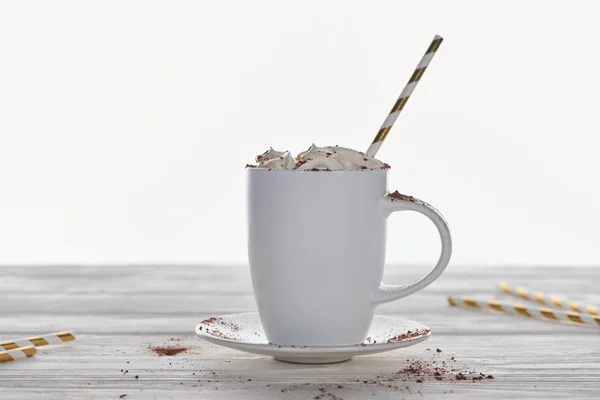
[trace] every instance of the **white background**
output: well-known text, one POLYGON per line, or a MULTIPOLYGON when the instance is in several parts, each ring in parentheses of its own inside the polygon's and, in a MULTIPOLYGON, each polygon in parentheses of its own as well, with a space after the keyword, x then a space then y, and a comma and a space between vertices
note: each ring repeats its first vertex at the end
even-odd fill
MULTIPOLYGON (((435 33, 446 39, 377 156, 392 165, 390 187, 434 203, 446 216, 453 231, 455 247, 452 264, 486 265, 537 264, 589 265, 600 262, 599 239, 600 214, 598 93, 600 89, 598 2, 508 1, 392 1, 363 2, 197 1, 1 2, 0 12, 0 264, 77 263, 246 262, 245 164, 269 146, 299 152, 312 142, 366 149, 435 33)), ((389 225, 388 262, 431 263, 439 246, 434 227, 419 215, 395 215, 389 225)))

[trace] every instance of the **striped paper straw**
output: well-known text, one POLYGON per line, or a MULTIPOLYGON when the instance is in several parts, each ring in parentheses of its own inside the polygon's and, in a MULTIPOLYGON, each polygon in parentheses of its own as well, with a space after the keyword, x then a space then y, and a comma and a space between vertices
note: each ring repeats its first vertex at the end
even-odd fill
POLYGON ((367 151, 368 155, 375 156, 379 149, 408 100, 425 71, 441 44, 443 40, 442 36, 436 35, 423 57, 417 66, 415 70, 381 127, 367 151))
POLYGON ((25 346, 27 347, 22 347, 14 349, 4 351, 0 351, 0 363, 14 361, 34 356, 37 352, 36 348, 32 346, 25 346))
POLYGON ((562 298, 558 296, 551 296, 539 291, 535 291, 522 287, 510 285, 506 283, 501 283, 499 286, 500 290, 504 293, 530 301, 534 301, 546 305, 557 308, 595 315, 599 315, 599 307, 592 305, 581 305, 577 302, 566 298, 562 298))
POLYGON ((24 338, 12 341, 8 341, 0 342, 0 348, 4 348, 6 350, 16 349, 17 348, 31 346, 39 347, 40 346, 61 344, 64 342, 74 341, 75 337, 73 333, 68 331, 61 332, 26 338, 24 338))
POLYGON ((515 315, 523 317, 535 318, 549 321, 560 322, 558 321, 576 323, 582 325, 587 325, 596 327, 600 326, 600 316, 596 316, 569 311, 559 311, 544 307, 542 308, 528 307, 523 305, 506 303, 492 300, 477 300, 471 297, 464 297, 448 297, 448 301, 451 306, 461 307, 471 309, 486 311, 496 311, 511 315, 515 315))

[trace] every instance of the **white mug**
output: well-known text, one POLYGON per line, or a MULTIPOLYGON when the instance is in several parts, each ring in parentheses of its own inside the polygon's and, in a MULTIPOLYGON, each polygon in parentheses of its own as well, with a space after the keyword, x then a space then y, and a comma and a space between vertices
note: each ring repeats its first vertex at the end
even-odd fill
POLYGON ((387 196, 387 170, 337 171, 320 171, 268 170, 249 167, 248 176, 249 261, 254 291, 263 328, 269 341, 278 345, 301 345, 320 346, 357 344, 363 342, 370 327, 375 308, 378 304, 402 298, 423 289, 437 279, 445 269, 450 259, 452 246, 449 229, 443 217, 435 208, 417 199, 395 200, 387 196), (442 249, 438 262, 425 276, 403 286, 382 284, 386 241, 386 219, 392 212, 410 210, 426 215, 435 225, 441 237, 442 249))

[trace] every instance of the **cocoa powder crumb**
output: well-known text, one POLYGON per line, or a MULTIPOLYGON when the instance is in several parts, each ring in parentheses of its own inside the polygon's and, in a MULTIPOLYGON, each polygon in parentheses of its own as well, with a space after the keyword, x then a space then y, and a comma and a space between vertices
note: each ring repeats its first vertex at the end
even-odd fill
POLYGON ((303 160, 297 161, 295 165, 295 169, 299 168, 301 166, 307 162, 309 160, 307 159, 303 160))
POLYGON ((455 378, 457 380, 467 380, 467 377, 462 373, 458 373, 455 378))
POLYGON ((397 191, 394 191, 396 192, 386 194, 386 197, 394 201, 404 201, 416 203, 420 203, 420 201, 414 197, 412 196, 402 194, 397 191))
POLYGON ((410 339, 427 335, 430 331, 431 330, 428 329, 424 330, 415 330, 414 332, 408 331, 404 334, 399 335, 388 339, 387 343, 392 343, 408 339, 410 339))
POLYGON ((158 346, 156 347, 149 347, 151 351, 158 355, 159 357, 164 356, 174 356, 180 353, 184 352, 188 350, 188 348, 184 347, 168 347, 166 346, 162 347, 158 346))
MULTIPOLYGON (((445 368, 434 366, 435 361, 430 363, 420 360, 418 360, 413 362, 402 370, 395 373, 404 376, 403 381, 406 381, 412 377, 417 383, 419 380, 424 381, 428 379, 434 379, 438 381, 443 381, 448 379, 461 380, 470 380, 473 382, 482 381, 480 380, 488 379, 486 375, 482 373, 476 374, 475 371, 454 369, 451 371, 446 370, 445 368), (452 375, 446 377, 446 375, 452 373, 452 375)), ((445 361, 441 362, 445 365, 445 361)))
POLYGON ((257 168, 257 167, 256 165, 246 164, 245 168, 257 168))

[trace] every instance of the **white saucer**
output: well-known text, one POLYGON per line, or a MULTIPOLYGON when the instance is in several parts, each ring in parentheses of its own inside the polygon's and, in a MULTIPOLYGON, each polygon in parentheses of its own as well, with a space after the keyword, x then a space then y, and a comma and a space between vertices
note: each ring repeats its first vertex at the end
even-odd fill
POLYGON ((420 323, 393 317, 375 315, 367 339, 362 344, 333 346, 278 346, 268 342, 262 328, 258 313, 252 313, 234 314, 208 319, 197 325, 195 331, 199 337, 212 343, 242 351, 258 354, 271 356, 282 361, 297 363, 315 364, 340 362, 348 360, 354 356, 378 353, 414 345, 428 339, 431 333, 428 327, 420 323))

